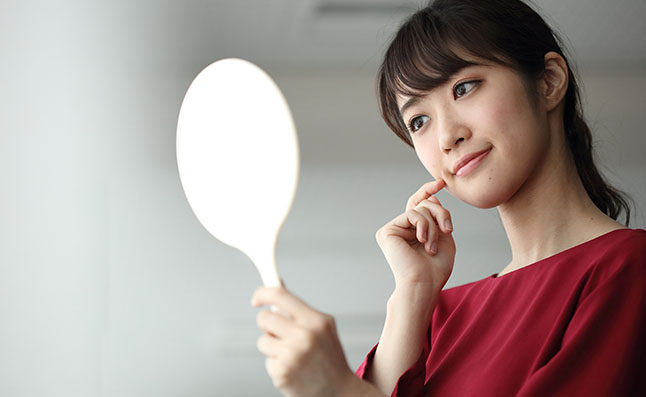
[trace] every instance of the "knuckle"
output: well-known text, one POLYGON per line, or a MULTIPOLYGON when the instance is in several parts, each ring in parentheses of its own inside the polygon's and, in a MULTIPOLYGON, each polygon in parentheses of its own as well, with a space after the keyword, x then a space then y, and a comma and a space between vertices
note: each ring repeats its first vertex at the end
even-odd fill
POLYGON ((439 217, 444 217, 442 218, 450 217, 450 212, 445 208, 439 204, 429 200, 427 200, 422 203, 420 203, 419 207, 421 208, 422 207, 431 214, 435 214, 439 217))
POLYGON ((449 217, 450 217, 450 215, 448 211, 440 207, 434 209, 434 217, 437 219, 445 219, 449 217))
POLYGON ((325 313, 321 313, 317 318, 315 326, 315 330, 319 333, 324 333, 334 329, 335 325, 335 320, 333 316, 325 313))
POLYGON ((415 217, 419 215, 419 213, 416 209, 417 207, 413 208, 411 208, 405 212, 410 217, 415 217))
POLYGON ((276 388, 281 389, 287 388, 291 383, 294 376, 293 366, 291 365, 289 361, 285 360, 280 361, 276 360, 271 361, 267 360, 267 371, 272 379, 272 383, 276 388))
POLYGON ((423 202, 419 204, 415 209, 417 212, 423 215, 427 215, 427 216, 431 214, 431 212, 426 203, 423 202))
POLYGON ((284 389, 285 387, 286 389, 289 384, 287 377, 287 376, 281 373, 278 373, 273 376, 272 377, 272 382, 275 388, 280 389, 284 389))
POLYGON ((429 209, 435 205, 431 200, 427 199, 428 200, 424 200, 419 203, 418 207, 423 208, 429 209))
POLYGON ((325 327, 325 320, 321 317, 317 317, 312 323, 312 331, 318 334, 319 333, 323 331, 325 327))
POLYGON ((259 351, 263 351, 266 342, 265 341, 265 336, 263 335, 259 337, 256 342, 256 346, 259 351))
POLYGON ((276 377, 272 377, 272 382, 273 386, 277 389, 282 389, 287 387, 285 380, 281 377, 280 377, 274 376, 276 377))
POLYGON ((385 241, 388 237, 390 231, 389 228, 392 225, 390 224, 394 221, 390 221, 390 222, 384 225, 379 229, 376 231, 375 236, 376 241, 381 245, 381 243, 385 241))
POLYGON ((376 231, 375 236, 376 241, 379 242, 381 241, 383 233, 383 228, 384 227, 380 228, 376 231))
POLYGON ((331 333, 335 333, 336 331, 336 321, 334 317, 330 315, 327 315, 327 330, 331 332, 331 333))
POLYGON ((269 375, 270 376, 275 387, 280 388, 285 386, 284 378, 284 371, 282 367, 278 361, 274 359, 267 358, 265 361, 266 370, 269 375))
POLYGON ((264 324, 267 320, 268 313, 266 310, 262 310, 258 312, 256 316, 256 322, 258 326, 260 326, 264 324))
POLYGON ((322 315, 317 316, 313 322, 313 329, 316 333, 320 333, 319 334, 323 332, 328 328, 329 324, 328 315, 324 314, 320 314, 322 315))
POLYGON ((418 204, 419 200, 416 196, 418 195, 416 194, 409 198, 407 202, 406 207, 408 209, 415 207, 418 204))
POLYGON ((427 218, 429 214, 425 211, 423 209, 415 210, 416 216, 415 218, 420 226, 424 226, 428 223, 428 219, 427 218))

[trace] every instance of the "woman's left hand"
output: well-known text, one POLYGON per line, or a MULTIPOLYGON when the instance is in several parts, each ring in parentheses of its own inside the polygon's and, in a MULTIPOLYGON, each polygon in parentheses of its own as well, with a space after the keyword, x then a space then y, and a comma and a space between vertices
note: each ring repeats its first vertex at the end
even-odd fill
POLYGON ((257 307, 267 305, 271 305, 277 308, 278 312, 267 310, 260 311, 257 316, 257 324, 264 333, 257 341, 257 347, 266 357, 266 369, 273 382, 274 386, 287 396, 305 396, 338 395, 352 387, 353 382, 359 380, 350 369, 337 334, 335 322, 332 316, 314 310, 283 287, 260 287, 255 292, 252 299, 252 306, 257 307))

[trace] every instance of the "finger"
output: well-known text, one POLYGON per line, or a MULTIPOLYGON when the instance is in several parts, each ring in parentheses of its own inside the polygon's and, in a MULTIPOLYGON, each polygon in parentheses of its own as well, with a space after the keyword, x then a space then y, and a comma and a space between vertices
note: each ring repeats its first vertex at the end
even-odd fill
POLYGON ((421 186, 409 199, 407 203, 406 210, 416 207, 420 202, 435 194, 447 185, 443 179, 439 179, 434 181, 429 182, 421 186))
POLYGON ((281 340, 277 338, 265 333, 258 338, 256 345, 258 350, 263 354, 268 357, 276 357, 284 354, 287 349, 283 344, 281 340))
POLYGON ((415 238, 422 244, 428 240, 427 232, 429 219, 415 209, 411 209, 397 217, 391 221, 392 226, 403 230, 401 232, 411 229, 411 228, 415 230, 415 238))
POLYGON ((264 332, 272 334, 279 338, 285 338, 289 333, 290 329, 294 326, 291 320, 280 314, 272 311, 262 310, 256 315, 256 322, 259 328, 264 332))
POLYGON ((415 208, 416 210, 422 207, 427 208, 435 222, 444 233, 451 233, 453 230, 452 222, 450 212, 440 204, 438 199, 437 202, 429 200, 424 200, 415 208))
POLYGON ((438 237, 440 230, 437 225, 432 213, 427 207, 420 204, 414 209, 418 212, 424 216, 427 221, 425 224, 426 226, 426 232, 427 237, 424 243, 425 248, 426 252, 432 255, 437 254, 437 243, 438 237))
MULTIPOLYGON (((407 226, 400 226, 393 224, 398 219, 394 219, 388 223, 388 225, 384 226, 382 235, 387 236, 396 236, 401 238, 407 241, 417 240, 417 232, 413 225, 409 224, 405 213, 398 216, 398 218, 403 218, 407 226)), ((377 237, 378 242, 380 237, 377 237)))
POLYGON ((425 246, 427 253, 431 254, 430 248, 432 239, 434 234, 438 234, 433 230, 434 224, 428 209, 421 207, 419 210, 413 209, 407 211, 394 220, 395 225, 394 226, 399 229, 396 233, 399 236, 403 238, 410 244, 416 240, 422 245, 425 246), (429 234, 429 230, 431 230, 431 234, 429 234))
POLYGON ((416 237, 418 241, 422 244, 427 241, 428 237, 427 231, 428 227, 428 217, 423 214, 419 211, 412 209, 411 212, 411 216, 413 220, 413 223, 416 229, 416 237))
POLYGON ((268 374, 271 378, 274 386, 279 389, 287 386, 287 377, 288 373, 287 369, 281 360, 277 357, 270 357, 265 360, 265 367, 268 374))
POLYGON ((309 321, 317 312, 300 299, 282 287, 258 287, 254 293, 252 299, 252 306, 257 307, 267 305, 273 305, 281 312, 300 323, 309 321))

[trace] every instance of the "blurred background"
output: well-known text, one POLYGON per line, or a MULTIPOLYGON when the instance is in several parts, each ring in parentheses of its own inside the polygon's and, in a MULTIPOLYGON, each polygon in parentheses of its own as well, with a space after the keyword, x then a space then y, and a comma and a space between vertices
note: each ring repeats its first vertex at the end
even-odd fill
MULTIPOLYGON (((380 336, 387 301, 395 282, 373 236, 378 228, 403 211, 408 196, 430 178, 413 153, 388 130, 377 112, 373 79, 386 46, 402 19, 420 7, 423 1, 309 0, 170 1, 164 0, 60 1, 0 0, 0 396, 277 396, 255 344, 259 333, 249 299, 261 280, 247 257, 211 237, 192 214, 180 185, 175 156, 175 129, 181 101, 192 79, 211 62, 228 57, 242 57, 264 68, 280 86, 291 107, 299 134, 302 166, 297 196, 278 241, 278 265, 286 286, 316 308, 335 316, 350 366, 355 369, 380 336)), ((535 4, 567 41, 583 84, 585 111, 595 133, 599 163, 610 180, 631 195, 637 205, 631 226, 645 228, 646 68, 646 2, 639 0, 536 0, 535 4)), ((453 216, 458 254, 448 287, 483 278, 501 270, 511 257, 497 211, 470 208, 442 192, 439 197, 453 216)), ((263 128, 250 109, 250 121, 263 128)))

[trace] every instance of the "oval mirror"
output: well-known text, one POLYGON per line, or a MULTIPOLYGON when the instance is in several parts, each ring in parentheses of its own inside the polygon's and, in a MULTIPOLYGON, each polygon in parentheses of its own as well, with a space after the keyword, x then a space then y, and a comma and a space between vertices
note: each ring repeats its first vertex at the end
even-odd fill
POLYGON ((278 87, 267 73, 252 63, 241 59, 229 58, 212 63, 199 73, 190 85, 183 100, 178 119, 176 149, 179 174, 184 191, 191 208, 202 225, 217 239, 244 252, 254 263, 265 286, 280 286, 276 264, 275 250, 278 233, 291 207, 297 186, 299 167, 298 141, 292 116, 286 101, 278 87))

